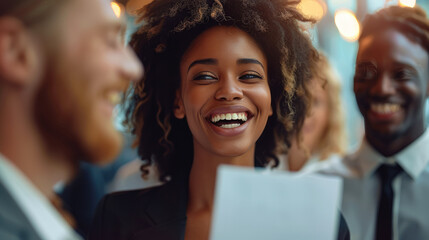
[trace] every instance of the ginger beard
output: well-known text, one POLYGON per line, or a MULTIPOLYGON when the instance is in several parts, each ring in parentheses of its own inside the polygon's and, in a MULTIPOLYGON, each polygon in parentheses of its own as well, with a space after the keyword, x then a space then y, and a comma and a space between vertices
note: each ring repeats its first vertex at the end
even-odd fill
POLYGON ((44 81, 40 85, 39 90, 35 97, 34 115, 39 128, 46 143, 50 150, 65 154, 71 160, 73 165, 77 167, 79 161, 87 161, 93 163, 104 163, 110 161, 117 156, 121 149, 122 145, 122 136, 114 127, 112 118, 105 117, 97 107, 97 102, 102 98, 109 87, 94 93, 90 91, 92 79, 90 74, 85 74, 85 67, 79 66, 73 67, 67 64, 62 64, 57 61, 50 61, 46 68, 44 81))

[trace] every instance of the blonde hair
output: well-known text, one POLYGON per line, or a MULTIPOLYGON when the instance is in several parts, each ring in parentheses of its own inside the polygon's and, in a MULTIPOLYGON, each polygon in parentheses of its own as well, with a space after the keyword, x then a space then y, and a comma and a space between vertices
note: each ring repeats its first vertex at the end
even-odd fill
POLYGON ((319 142, 318 143, 314 153, 319 155, 320 160, 323 160, 334 154, 344 155, 346 151, 346 147, 347 143, 346 138, 344 112, 341 97, 341 84, 339 76, 335 69, 333 68, 328 59, 323 53, 320 53, 318 62, 313 70, 314 78, 321 80, 323 89, 327 92, 329 113, 328 114, 328 121, 327 126, 319 142))

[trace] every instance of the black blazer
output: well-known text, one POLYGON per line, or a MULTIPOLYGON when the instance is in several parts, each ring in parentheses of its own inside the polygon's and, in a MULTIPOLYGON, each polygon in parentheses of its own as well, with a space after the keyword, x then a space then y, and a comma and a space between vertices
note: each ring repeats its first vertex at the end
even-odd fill
MULTIPOLYGON (((186 219, 187 197, 187 181, 173 181, 161 186, 155 187, 145 190, 127 191, 110 194, 103 198, 99 205, 89 237, 90 240, 183 240, 185 235, 186 219)), ((348 228, 341 214, 338 240, 346 240, 350 239, 348 228)))

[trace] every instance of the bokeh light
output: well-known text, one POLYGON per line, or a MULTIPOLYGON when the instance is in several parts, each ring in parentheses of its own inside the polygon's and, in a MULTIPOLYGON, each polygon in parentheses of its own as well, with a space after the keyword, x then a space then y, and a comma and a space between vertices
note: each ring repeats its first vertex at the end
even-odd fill
POLYGON ((325 15, 327 10, 326 3, 322 0, 303 0, 298 4, 297 8, 304 16, 312 18, 316 20, 318 20, 322 19, 324 15, 325 15))
POLYGON ((352 41, 356 41, 359 37, 360 31, 360 26, 358 21, 354 13, 349 10, 338 10, 335 14, 335 23, 339 31, 341 36, 346 40, 352 42, 352 41))
POLYGON ((120 5, 119 4, 115 2, 111 2, 111 6, 113 10, 115 15, 116 15, 116 17, 120 18, 122 10, 120 5))
POLYGON ((414 7, 416 4, 416 0, 399 0, 399 5, 402 7, 414 7))

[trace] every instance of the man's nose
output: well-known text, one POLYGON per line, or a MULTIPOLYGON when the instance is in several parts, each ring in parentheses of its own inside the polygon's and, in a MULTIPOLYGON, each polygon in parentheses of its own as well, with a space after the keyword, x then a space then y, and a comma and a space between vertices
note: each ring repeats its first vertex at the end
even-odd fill
POLYGON ((134 52, 131 48, 127 46, 124 51, 124 58, 122 62, 121 60, 121 67, 122 75, 123 73, 125 79, 132 81, 135 81, 140 80, 143 75, 144 69, 143 65, 137 57, 134 52))
POLYGON ((393 80, 388 74, 384 73, 385 74, 381 74, 375 81, 371 87, 370 91, 371 95, 378 96, 384 96, 394 94, 395 91, 394 86, 393 80))

